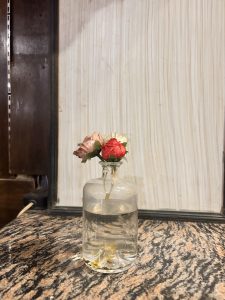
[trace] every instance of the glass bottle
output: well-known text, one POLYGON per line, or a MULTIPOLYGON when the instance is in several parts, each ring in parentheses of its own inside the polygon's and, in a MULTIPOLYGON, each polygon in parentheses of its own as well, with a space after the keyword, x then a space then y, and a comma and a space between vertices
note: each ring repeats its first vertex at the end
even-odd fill
POLYGON ((83 192, 83 246, 82 244, 83 257, 87 265, 96 271, 104 273, 115 273, 123 271, 129 268, 135 260, 137 255, 138 212, 137 205, 137 195, 136 190, 133 184, 125 180, 118 177, 118 172, 121 162, 100 162, 102 169, 102 177, 87 182, 84 187, 83 192))

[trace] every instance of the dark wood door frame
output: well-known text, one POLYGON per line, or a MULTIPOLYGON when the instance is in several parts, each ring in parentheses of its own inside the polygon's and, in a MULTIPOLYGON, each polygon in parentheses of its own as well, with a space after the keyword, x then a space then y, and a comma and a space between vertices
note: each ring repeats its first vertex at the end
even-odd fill
POLYGON ((9 177, 9 162, 8 139, 8 101, 7 78, 7 0, 1 0, 0 3, 0 50, 1 48, 0 55, 0 75, 1 73, 0 80, 0 120, 1 124, 0 129, 0 176, 9 177))

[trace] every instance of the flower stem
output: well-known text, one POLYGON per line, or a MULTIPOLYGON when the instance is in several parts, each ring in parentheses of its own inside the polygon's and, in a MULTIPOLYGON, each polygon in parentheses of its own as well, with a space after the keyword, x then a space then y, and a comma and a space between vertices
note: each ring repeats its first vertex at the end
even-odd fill
POLYGON ((111 186, 109 192, 106 192, 105 182, 107 175, 107 173, 105 174, 104 179, 104 188, 106 193, 105 198, 105 200, 109 200, 110 198, 111 193, 115 183, 116 168, 114 165, 111 170, 111 186))

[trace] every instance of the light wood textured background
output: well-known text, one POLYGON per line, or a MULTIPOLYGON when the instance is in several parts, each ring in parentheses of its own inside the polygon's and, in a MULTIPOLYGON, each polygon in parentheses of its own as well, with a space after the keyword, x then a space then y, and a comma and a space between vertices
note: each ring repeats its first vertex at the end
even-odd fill
POLYGON ((127 133, 130 142, 129 147, 128 163, 124 162, 121 168, 121 175, 135 181, 139 188, 139 208, 203 211, 220 212, 222 204, 225 90, 225 0, 60 0, 59 33, 59 106, 58 205, 81 206, 82 188, 86 180, 99 176, 101 171, 96 159, 83 165, 72 153, 84 136, 95 131, 106 133, 113 131, 127 133))

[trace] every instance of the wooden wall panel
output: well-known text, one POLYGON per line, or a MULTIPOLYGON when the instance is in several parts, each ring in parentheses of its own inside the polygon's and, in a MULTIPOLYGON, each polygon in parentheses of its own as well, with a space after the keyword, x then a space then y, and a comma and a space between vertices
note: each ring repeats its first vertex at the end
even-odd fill
POLYGON ((18 174, 47 174, 49 170, 50 123, 50 82, 50 32, 51 28, 50 23, 50 17, 51 11, 50 0, 44 1, 33 1, 26 0, 22 1, 12 1, 12 8, 13 15, 12 22, 12 94, 11 117, 10 162, 10 172, 18 174))
POLYGON ((100 174, 100 168, 95 160, 85 165, 72 155, 77 143, 87 134, 96 130, 105 133, 115 131, 127 133, 130 140, 128 160, 121 168, 121 173, 139 185, 139 207, 149 209, 165 209, 220 212, 222 204, 223 174, 224 111, 225 103, 225 1, 221 0, 157 0, 60 0, 59 33, 59 124, 58 189, 59 205, 81 205, 82 187, 87 180, 100 174))
POLYGON ((7 86, 7 0, 0 0, 0 75, 0 132, 0 176, 6 176, 8 173, 8 109, 7 86))

